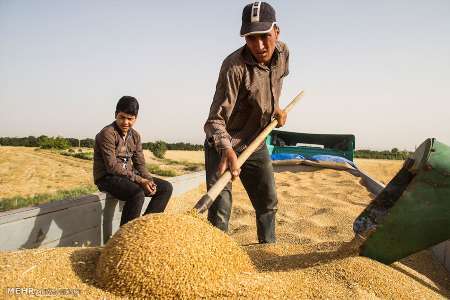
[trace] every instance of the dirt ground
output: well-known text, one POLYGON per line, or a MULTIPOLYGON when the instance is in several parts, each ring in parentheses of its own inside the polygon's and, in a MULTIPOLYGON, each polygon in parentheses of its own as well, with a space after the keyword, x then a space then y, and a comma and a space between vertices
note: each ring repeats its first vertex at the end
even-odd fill
POLYGON ((178 161, 184 161, 192 163, 204 163, 204 152, 202 151, 184 151, 172 150, 168 150, 165 154, 165 158, 178 161))
POLYGON ((390 181, 395 174, 399 171, 403 164, 403 160, 392 160, 358 159, 354 159, 357 166, 370 176, 377 180, 385 185, 390 181))
MULTIPOLYGON (((62 190, 67 190, 93 184, 92 171, 92 161, 84 160, 72 157, 62 155, 56 152, 52 151, 26 147, 18 147, 0 146, 0 199, 19 196, 24 197, 32 196, 37 194, 50 193, 56 192, 62 190)), ((166 158, 177 161, 192 163, 203 163, 203 151, 172 151, 168 150, 166 154, 166 158)), ((156 164, 162 168, 174 170, 179 174, 184 174, 190 171, 185 171, 183 163, 176 165, 166 165, 154 157, 150 151, 144 150, 147 163, 156 164)))
MULTIPOLYGON (((164 159, 159 159, 154 156, 152 152, 148 150, 144 150, 144 156, 147 164, 157 165, 161 170, 169 170, 174 171, 176 176, 182 175, 193 172, 203 170, 204 159, 203 156, 203 151, 191 151, 169 150, 165 154, 164 159)), ((157 175, 156 176, 165 178, 163 177, 165 176, 157 175)))
POLYGON ((48 193, 75 188, 85 185, 93 184, 92 173, 92 162, 71 157, 64 156, 51 151, 25 147, 12 147, 2 146, 0 149, 0 198, 7 198, 17 196, 27 197, 37 194, 48 193))

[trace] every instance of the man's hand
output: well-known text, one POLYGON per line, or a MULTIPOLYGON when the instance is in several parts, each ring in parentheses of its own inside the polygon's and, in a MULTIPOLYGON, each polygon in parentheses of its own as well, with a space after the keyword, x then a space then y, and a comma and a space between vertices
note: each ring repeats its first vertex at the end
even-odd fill
POLYGON ((284 126, 286 122, 287 118, 287 113, 283 110, 279 109, 281 108, 276 108, 274 111, 274 116, 278 122, 277 128, 284 126))
POLYGON ((237 158, 236 154, 232 148, 230 148, 222 151, 221 161, 220 162, 218 166, 218 173, 219 177, 221 175, 228 169, 230 170, 232 176, 232 180, 235 180, 239 175, 241 170, 238 166, 237 162, 237 158))
POLYGON ((154 195, 156 193, 157 187, 153 180, 149 180, 144 178, 139 183, 141 186, 146 192, 146 194, 148 194, 150 196, 154 195))

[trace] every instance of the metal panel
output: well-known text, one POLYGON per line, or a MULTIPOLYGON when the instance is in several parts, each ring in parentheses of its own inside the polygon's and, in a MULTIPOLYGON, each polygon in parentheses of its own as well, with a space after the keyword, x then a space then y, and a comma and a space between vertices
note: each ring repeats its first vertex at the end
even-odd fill
MULTIPOLYGON (((0 243, 2 249, 31 248, 38 248, 41 244, 45 244, 53 241, 58 240, 62 237, 72 235, 90 228, 97 227, 101 224, 102 214, 102 205, 105 201, 97 201, 95 202, 88 202, 77 207, 72 206, 65 209, 59 209, 53 212, 46 212, 37 216, 2 224, 0 228, 0 243), (16 243, 20 241, 20 246, 16 243)), ((79 243, 89 242, 84 240, 79 243)))
MULTIPOLYGON (((18 209, 0 213, 0 250, 13 250, 21 248, 30 248, 85 245, 100 245, 106 242, 111 235, 119 229, 121 213, 124 203, 101 192, 73 199, 62 200, 27 208, 18 209)), ((168 179, 173 185, 173 196, 179 195, 197 187, 205 180, 205 172, 197 172, 168 179)), ((148 205, 150 198, 146 198, 143 209, 148 205)))

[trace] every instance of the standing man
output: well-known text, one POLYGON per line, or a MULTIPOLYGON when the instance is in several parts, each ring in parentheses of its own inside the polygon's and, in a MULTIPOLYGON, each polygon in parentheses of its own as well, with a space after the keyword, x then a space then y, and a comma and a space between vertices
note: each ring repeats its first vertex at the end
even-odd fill
POLYGON ((144 214, 163 212, 171 196, 173 188, 170 182, 151 176, 146 168, 140 136, 138 132, 132 128, 137 118, 139 107, 138 101, 134 97, 128 96, 123 96, 117 103, 115 114, 115 121, 102 129, 95 137, 93 174, 95 183, 98 187, 100 191, 104 191, 109 193, 116 198, 125 202, 121 218, 121 226, 139 216, 146 196, 152 197, 152 198, 144 214))
MULTIPOLYGON (((261 144, 243 165, 242 170, 237 167, 237 157, 270 122, 275 117, 278 121, 278 128, 286 123, 286 113, 279 108, 279 100, 283 79, 288 73, 288 65, 289 53, 286 45, 278 40, 280 31, 276 21, 275 11, 272 6, 265 2, 255 2, 244 7, 242 17, 241 36, 245 37, 246 44, 228 56, 224 61, 220 71, 215 93, 208 118, 204 126, 206 135, 205 148, 205 160, 207 184, 208 190, 228 168, 231 172, 233 180, 239 176, 248 194, 256 213, 257 236, 260 243, 275 243, 275 218, 277 207, 277 198, 271 160, 265 143, 261 144)), ((227 232, 232 205, 231 181, 220 194, 208 211, 208 219, 215 227, 227 232)))

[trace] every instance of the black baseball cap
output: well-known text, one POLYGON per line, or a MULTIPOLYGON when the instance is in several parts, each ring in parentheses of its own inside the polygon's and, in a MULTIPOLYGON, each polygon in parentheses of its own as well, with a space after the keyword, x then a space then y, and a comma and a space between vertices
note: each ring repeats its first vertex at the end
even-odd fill
POLYGON ((266 33, 270 31, 276 22, 276 17, 274 8, 270 4, 260 1, 258 1, 251 4, 246 5, 243 10, 242 17, 242 27, 241 25, 240 35, 243 36, 254 34, 266 33))

